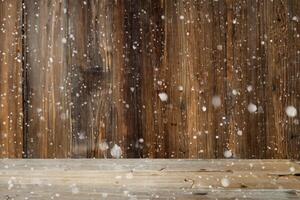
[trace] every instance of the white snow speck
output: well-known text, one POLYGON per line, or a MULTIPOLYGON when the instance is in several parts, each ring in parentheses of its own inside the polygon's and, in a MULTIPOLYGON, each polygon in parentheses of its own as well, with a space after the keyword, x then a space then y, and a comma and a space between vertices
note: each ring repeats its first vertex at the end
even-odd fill
POLYGON ((139 141, 139 143, 144 143, 144 139, 142 138, 140 138, 139 141))
POLYGON ((75 36, 72 34, 70 34, 69 37, 70 38, 74 41, 75 40, 75 36))
POLYGON ((222 178, 221 181, 222 186, 224 187, 228 187, 230 184, 230 182, 228 178, 222 178))
POLYGON ((285 111, 288 116, 289 117, 294 118, 292 117, 296 117, 297 113, 297 109, 293 106, 287 106, 285 110, 285 111))
POLYGON ((235 89, 234 90, 233 88, 232 93, 235 97, 238 93, 239 92, 235 89))
POLYGON ((126 179, 132 179, 133 178, 133 174, 131 173, 127 173, 126 175, 126 179))
POLYGON ((223 48, 222 45, 217 45, 217 50, 222 51, 223 48))
POLYGON ((11 190, 12 189, 14 185, 10 179, 8 182, 8 190, 11 190))
POLYGON ((106 193, 102 193, 102 197, 105 198, 109 197, 108 196, 108 194, 106 193))
POLYGON ((182 14, 180 17, 180 20, 184 20, 184 16, 182 14))
POLYGON ((207 109, 206 106, 202 106, 202 110, 204 113, 207 109))
POLYGON ((250 85, 247 86, 247 91, 250 92, 253 90, 253 87, 250 85))
POLYGON ((181 84, 179 87, 178 85, 178 90, 181 91, 185 90, 184 89, 184 88, 181 84))
POLYGON ((295 168, 294 167, 290 167, 289 170, 291 173, 295 172, 295 168))
POLYGON ((62 121, 63 120, 66 120, 68 117, 69 116, 65 113, 61 113, 60 117, 62 121))
POLYGON ((296 16, 293 16, 292 20, 298 22, 299 20, 300 19, 296 16))
POLYGON ((79 132, 78 134, 79 136, 80 141, 81 140, 85 139, 85 132, 79 132))
POLYGON ((168 95, 164 92, 160 92, 162 93, 158 93, 160 94, 158 95, 162 102, 163 101, 164 102, 168 100, 168 95))
POLYGON ((53 58, 51 56, 49 59, 50 64, 51 63, 53 63, 53 58))
POLYGON ((212 97, 212 105, 216 108, 221 106, 221 100, 220 96, 216 95, 212 97))
POLYGON ((118 179, 118 180, 122 179, 122 176, 118 175, 114 177, 116 178, 114 179, 118 179))
POLYGON ((107 151, 105 150, 109 149, 109 147, 106 141, 102 141, 104 142, 99 143, 99 147, 101 151, 107 151))
POLYGON ((225 150, 224 153, 224 157, 227 158, 231 158, 233 154, 232 154, 231 150, 225 150))
POLYGON ((69 187, 71 187, 71 190, 72 194, 78 194, 79 192, 79 188, 75 185, 77 184, 73 184, 69 187))
POLYGON ((119 147, 116 143, 111 150, 110 152, 112 157, 114 158, 118 158, 117 159, 121 157, 122 153, 122 151, 120 147, 120 145, 119 147))
POLYGON ((67 43, 67 39, 66 38, 62 38, 62 43, 65 44, 67 43))
POLYGON ((237 133, 237 135, 242 136, 243 133, 242 130, 238 130, 237 133))
POLYGON ((249 107, 247 108, 250 113, 253 113, 257 111, 257 106, 255 104, 251 103, 247 106, 249 107))

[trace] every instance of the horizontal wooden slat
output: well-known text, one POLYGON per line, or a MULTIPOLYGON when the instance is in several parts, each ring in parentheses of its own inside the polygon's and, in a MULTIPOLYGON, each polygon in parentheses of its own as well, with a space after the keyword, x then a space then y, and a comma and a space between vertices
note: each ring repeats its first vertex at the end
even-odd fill
POLYGON ((235 198, 258 199, 265 199, 272 196, 272 199, 298 199, 300 194, 300 167, 299 163, 287 160, 167 160, 161 159, 153 160, 149 159, 105 160, 89 160, 85 159, 77 160, 66 159, 52 160, 0 160, 0 198, 27 199, 99 199, 107 197, 107 199, 168 199, 172 198, 181 199, 226 199, 235 198), (229 182, 227 187, 223 184, 229 182))
POLYGON ((132 169, 145 171, 150 170, 179 171, 197 171, 201 170, 214 171, 226 171, 230 170, 241 171, 247 171, 252 170, 257 171, 261 170, 267 172, 288 172, 290 167, 299 168, 299 163, 288 160, 239 160, 231 159, 205 160, 195 160, 191 159, 187 160, 183 159, 126 159, 119 160, 107 159, 102 160, 80 159, 56 159, 52 160, 46 159, 30 159, 22 160, 4 159, 0 161, 0 169, 10 170, 34 168, 36 170, 44 170, 45 168, 61 170, 70 170, 74 171, 81 170, 87 170, 92 171, 101 169, 102 170, 119 170, 123 171, 132 170, 132 169))

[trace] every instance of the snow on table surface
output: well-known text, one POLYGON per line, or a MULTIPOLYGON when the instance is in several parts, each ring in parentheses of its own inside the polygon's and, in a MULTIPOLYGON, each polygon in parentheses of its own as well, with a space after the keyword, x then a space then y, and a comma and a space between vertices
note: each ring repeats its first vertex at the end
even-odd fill
POLYGON ((26 159, 20 160, 8 159, 0 160, 0 199, 122 199, 229 199, 233 198, 244 199, 300 199, 300 167, 299 162, 287 160, 236 160, 232 159, 212 160, 138 159, 46 159, 26 159))

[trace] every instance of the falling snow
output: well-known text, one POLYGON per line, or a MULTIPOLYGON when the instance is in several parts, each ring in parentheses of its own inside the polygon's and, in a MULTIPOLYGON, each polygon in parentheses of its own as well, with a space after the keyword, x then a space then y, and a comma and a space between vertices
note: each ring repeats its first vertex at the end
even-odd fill
POLYGON ((105 151, 109 149, 109 147, 107 143, 107 142, 104 141, 100 143, 99 146, 99 147, 101 151, 105 151))
POLYGON ((250 92, 254 89, 253 88, 252 85, 248 85, 247 87, 247 91, 250 92))
POLYGON ((288 117, 289 117, 293 118, 297 116, 297 109, 293 106, 287 106, 285 110, 286 113, 288 117))
POLYGON ((221 45, 217 45, 217 50, 222 51, 223 50, 223 46, 221 45))
POLYGON ((113 147, 110 151, 111 155, 113 158, 118 158, 116 159, 121 158, 122 154, 122 152, 121 147, 116 144, 115 143, 113 147))
POLYGON ((221 181, 221 185, 224 187, 228 187, 230 184, 230 182, 228 178, 222 178, 221 181))
POLYGON ((216 95, 212 97, 212 105, 216 108, 220 107, 222 105, 221 98, 220 96, 216 95))
POLYGON ((161 101, 166 102, 168 100, 168 96, 165 92, 161 92, 160 94, 159 92, 159 97, 161 101))
POLYGON ((231 158, 233 155, 231 150, 225 150, 224 153, 224 157, 227 158, 231 158))
POLYGON ((257 110, 257 106, 255 104, 251 103, 249 103, 247 108, 250 113, 255 113, 257 110))
POLYGON ((65 44, 67 43, 67 39, 66 38, 62 38, 62 43, 65 44))
POLYGON ((242 130, 238 130, 237 133, 237 135, 242 136, 243 135, 243 131, 242 130))

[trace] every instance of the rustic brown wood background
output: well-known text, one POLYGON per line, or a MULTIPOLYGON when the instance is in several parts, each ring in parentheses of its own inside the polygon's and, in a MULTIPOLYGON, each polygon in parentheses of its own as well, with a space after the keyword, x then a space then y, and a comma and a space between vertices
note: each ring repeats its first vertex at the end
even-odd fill
POLYGON ((235 158, 291 158, 300 159, 300 130, 299 119, 300 95, 300 0, 294 0, 134 0, 0 0, 0 157, 57 158, 73 157, 78 158, 110 156, 109 152, 101 152, 98 145, 105 141, 111 146, 116 143, 121 146, 125 158, 145 157, 154 158, 223 158, 224 150, 231 150, 235 158), (292 105, 298 109, 298 115, 293 119, 284 114, 287 105, 292 105), (218 95, 221 99, 221 106, 216 108, 212 105, 212 97, 218 95), (247 108, 250 102, 258 106, 258 111, 251 114, 247 108), (158 95, 164 91, 168 96, 168 102, 162 102, 158 95), (246 90, 249 85, 253 87, 253 91, 246 90), (232 90, 237 91, 237 95, 232 95, 232 90), (145 142, 138 142, 141 137, 145 142))

